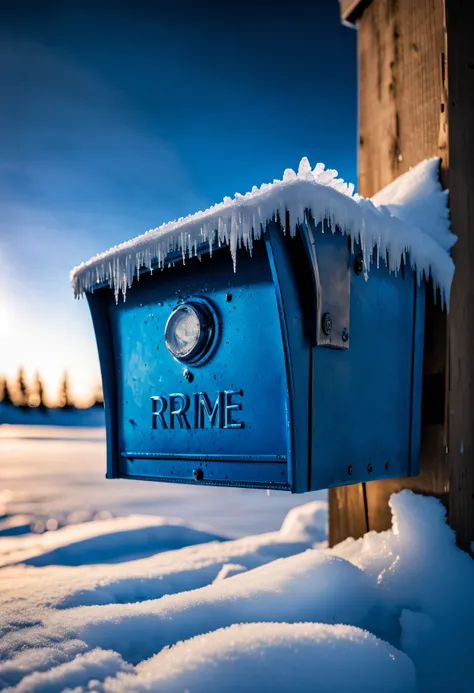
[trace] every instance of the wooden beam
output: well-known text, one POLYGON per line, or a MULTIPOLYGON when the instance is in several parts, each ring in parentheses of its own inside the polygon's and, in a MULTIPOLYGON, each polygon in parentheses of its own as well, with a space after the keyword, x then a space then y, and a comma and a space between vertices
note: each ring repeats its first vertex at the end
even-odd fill
POLYGON ((441 109, 441 56, 445 51, 443 25, 443 0, 374 0, 365 12, 358 29, 359 83, 359 193, 370 197, 398 176, 425 158, 439 154, 439 140, 441 109))
POLYGON ((472 38, 474 22, 474 3, 456 0, 446 0, 446 16, 448 43, 448 69, 449 97, 448 101, 450 168, 450 205, 453 231, 459 238, 452 252, 456 269, 453 283, 449 319, 450 370, 449 393, 449 435, 448 456, 450 471, 449 498, 449 522, 456 532, 458 544, 467 551, 474 538, 474 269, 474 44, 472 38))
POLYGON ((355 24, 372 0, 339 0, 341 17, 344 23, 351 25, 355 24))
MULTIPOLYGON (((437 155, 443 158, 443 176, 446 181, 447 148, 446 108, 442 109, 444 93, 442 64, 446 54, 444 23, 444 0, 372 0, 365 9, 358 24, 359 98, 359 192, 367 198, 423 159, 437 155)), ((391 518, 388 501, 391 494, 403 488, 410 488, 418 492, 435 495, 447 501, 449 478, 445 448, 446 442, 444 396, 446 365, 446 315, 428 296, 425 330, 423 418, 421 472, 419 477, 380 481, 329 490, 330 544, 334 545, 348 536, 359 537, 366 529, 380 531, 391 526, 391 518)))
POLYGON ((330 508, 330 516, 328 538, 330 546, 333 546, 347 537, 359 537, 364 535, 368 530, 364 493, 365 491, 363 484, 357 484, 336 488, 329 490, 330 508))

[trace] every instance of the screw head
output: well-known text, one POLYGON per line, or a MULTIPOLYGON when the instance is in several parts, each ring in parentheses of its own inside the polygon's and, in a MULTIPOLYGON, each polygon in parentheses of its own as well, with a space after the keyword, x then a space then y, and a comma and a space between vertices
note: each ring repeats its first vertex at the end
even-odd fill
POLYGON ((372 464, 368 464, 367 470, 370 475, 371 472, 372 474, 373 468, 372 464))
POLYGON ((347 329, 345 327, 342 332, 342 340, 345 344, 347 342, 349 338, 349 334, 347 329))
POLYGON ((386 461, 385 464, 385 470, 388 471, 389 469, 389 461, 386 461))
POLYGON ((331 334, 332 330, 332 318, 330 314, 331 313, 326 313, 323 315, 322 322, 322 329, 325 335, 328 336, 331 334))
POLYGON ((194 377, 190 370, 186 368, 186 369, 183 370, 183 376, 188 382, 192 382, 194 379, 194 377))
POLYGON ((353 471, 353 469, 352 465, 349 465, 347 470, 349 475, 352 475, 353 471))
POLYGON ((199 468, 195 470, 193 470, 193 476, 194 480, 199 481, 203 479, 204 477, 203 469, 199 468))

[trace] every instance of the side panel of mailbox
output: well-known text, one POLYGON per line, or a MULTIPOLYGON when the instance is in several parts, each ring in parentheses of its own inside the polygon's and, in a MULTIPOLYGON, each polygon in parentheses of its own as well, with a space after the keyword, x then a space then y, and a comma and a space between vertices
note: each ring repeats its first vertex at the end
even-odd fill
POLYGON ((106 288, 86 295, 93 323, 97 345, 102 379, 105 412, 107 460, 106 471, 106 478, 110 479, 119 478, 119 461, 120 455, 118 441, 117 416, 117 379, 115 353, 115 347, 112 336, 109 311, 112 292, 106 288))
POLYGON ((367 278, 353 274, 351 281, 351 341, 349 350, 343 351, 313 347, 313 426, 311 488, 317 489, 379 479, 417 474, 419 470, 424 303, 424 289, 417 286, 413 271, 406 268, 403 277, 390 274, 386 268, 372 267, 367 278))

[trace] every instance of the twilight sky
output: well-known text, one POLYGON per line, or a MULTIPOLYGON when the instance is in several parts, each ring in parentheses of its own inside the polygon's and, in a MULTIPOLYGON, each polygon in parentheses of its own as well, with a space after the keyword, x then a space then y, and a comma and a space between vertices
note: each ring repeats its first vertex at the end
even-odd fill
POLYGON ((203 209, 227 196, 281 177, 286 167, 296 168, 303 155, 337 169, 344 179, 356 182, 356 32, 340 25, 338 0, 317 0, 280 4, 256 0, 231 3, 185 0, 171 4, 144 0, 113 2, 46 1, 12 3, 0 18, 0 375, 13 376, 20 365, 32 374, 37 368, 44 376, 48 393, 54 397, 61 374, 68 369, 76 397, 85 399, 100 379, 95 343, 86 301, 74 301, 69 284, 69 269, 98 252, 167 221, 203 209))

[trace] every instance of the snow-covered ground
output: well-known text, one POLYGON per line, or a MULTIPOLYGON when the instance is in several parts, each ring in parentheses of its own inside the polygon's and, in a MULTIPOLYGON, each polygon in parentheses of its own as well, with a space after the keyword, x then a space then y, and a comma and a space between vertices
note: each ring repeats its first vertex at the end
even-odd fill
POLYGON ((68 426, 103 427, 105 424, 105 414, 103 408, 73 409, 49 409, 31 408, 23 409, 19 407, 8 406, 0 402, 0 424, 28 426, 68 426))
MULTIPOLYGON (((105 480, 105 430, 101 428, 30 426, 0 426, 0 536, 23 533, 31 525, 41 531, 49 520, 52 527, 126 515, 148 515, 178 518, 220 536, 235 537, 278 529, 286 514, 291 508, 310 500, 326 500, 326 492, 311 493, 305 496, 293 496, 285 492, 270 492, 256 490, 204 487, 123 480, 105 480)), ((320 538, 326 537, 324 511, 321 520, 320 538)))
POLYGON ((202 488, 103 480, 104 442, 101 429, 20 429, 0 427, 0 480, 4 516, 0 530, 0 689, 12 693, 135 693, 149 691, 204 693, 239 693, 243 691, 301 692, 471 692, 474 688, 472 653, 474 639, 473 560, 456 548, 453 533, 445 523, 445 511, 438 501, 404 492, 392 498, 393 529, 327 550, 325 542, 326 503, 324 494, 299 497, 243 490, 202 488), (39 534, 47 523, 52 530, 39 534))

